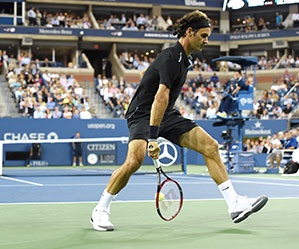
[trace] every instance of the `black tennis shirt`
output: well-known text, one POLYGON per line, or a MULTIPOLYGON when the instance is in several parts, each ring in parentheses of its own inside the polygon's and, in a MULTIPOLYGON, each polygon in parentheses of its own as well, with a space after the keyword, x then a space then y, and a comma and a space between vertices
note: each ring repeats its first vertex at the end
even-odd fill
POLYGON ((132 99, 128 108, 125 118, 128 119, 132 117, 133 115, 138 117, 147 116, 149 115, 153 101, 159 86, 159 84, 163 84, 167 86, 170 90, 169 103, 166 112, 173 110, 175 102, 179 95, 182 87, 186 79, 187 73, 189 69, 192 64, 188 58, 183 48, 179 42, 177 42, 174 47, 170 47, 162 51, 151 64, 145 72, 137 89, 135 94, 132 99))

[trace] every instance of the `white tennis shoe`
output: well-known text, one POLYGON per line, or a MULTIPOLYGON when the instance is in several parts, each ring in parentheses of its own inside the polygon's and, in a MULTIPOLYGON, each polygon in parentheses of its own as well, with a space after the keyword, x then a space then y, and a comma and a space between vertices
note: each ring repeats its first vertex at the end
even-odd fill
POLYGON ((95 208, 96 209, 93 209, 92 215, 90 219, 90 222, 95 230, 100 231, 112 231, 114 230, 114 226, 110 221, 110 214, 109 210, 99 210, 95 208))
POLYGON ((263 195, 257 198, 248 198, 244 196, 238 196, 236 199, 236 204, 234 208, 230 210, 229 211, 231 218, 234 223, 238 223, 244 220, 249 216, 254 213, 257 212, 264 207, 268 200, 268 197, 263 195))

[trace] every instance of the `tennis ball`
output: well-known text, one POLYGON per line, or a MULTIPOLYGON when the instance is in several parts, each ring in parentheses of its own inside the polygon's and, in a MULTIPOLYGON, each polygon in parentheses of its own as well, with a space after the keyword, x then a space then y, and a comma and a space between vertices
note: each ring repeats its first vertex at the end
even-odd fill
MULTIPOLYGON (((159 194, 159 201, 163 201, 165 198, 164 194, 161 192, 159 194)), ((157 193, 156 194, 157 196, 157 193)), ((156 196, 155 197, 156 199, 156 196)))

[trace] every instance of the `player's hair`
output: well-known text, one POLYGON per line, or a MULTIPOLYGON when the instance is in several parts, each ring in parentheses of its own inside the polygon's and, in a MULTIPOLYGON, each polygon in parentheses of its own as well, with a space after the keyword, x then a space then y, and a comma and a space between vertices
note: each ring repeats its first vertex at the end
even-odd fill
POLYGON ((196 32, 198 29, 203 28, 210 27, 210 20, 206 14, 201 11, 197 10, 196 10, 189 13, 185 14, 182 18, 178 19, 174 26, 174 35, 177 35, 178 38, 187 36, 186 35, 186 30, 190 27, 196 32))

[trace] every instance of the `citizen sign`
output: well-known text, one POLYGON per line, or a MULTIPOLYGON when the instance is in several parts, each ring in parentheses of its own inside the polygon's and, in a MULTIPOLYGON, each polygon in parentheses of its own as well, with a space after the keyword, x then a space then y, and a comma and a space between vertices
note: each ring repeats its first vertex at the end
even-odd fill
POLYGON ((108 143, 102 144, 96 143, 98 144, 88 144, 87 146, 87 150, 90 151, 115 151, 116 149, 116 144, 108 143))

